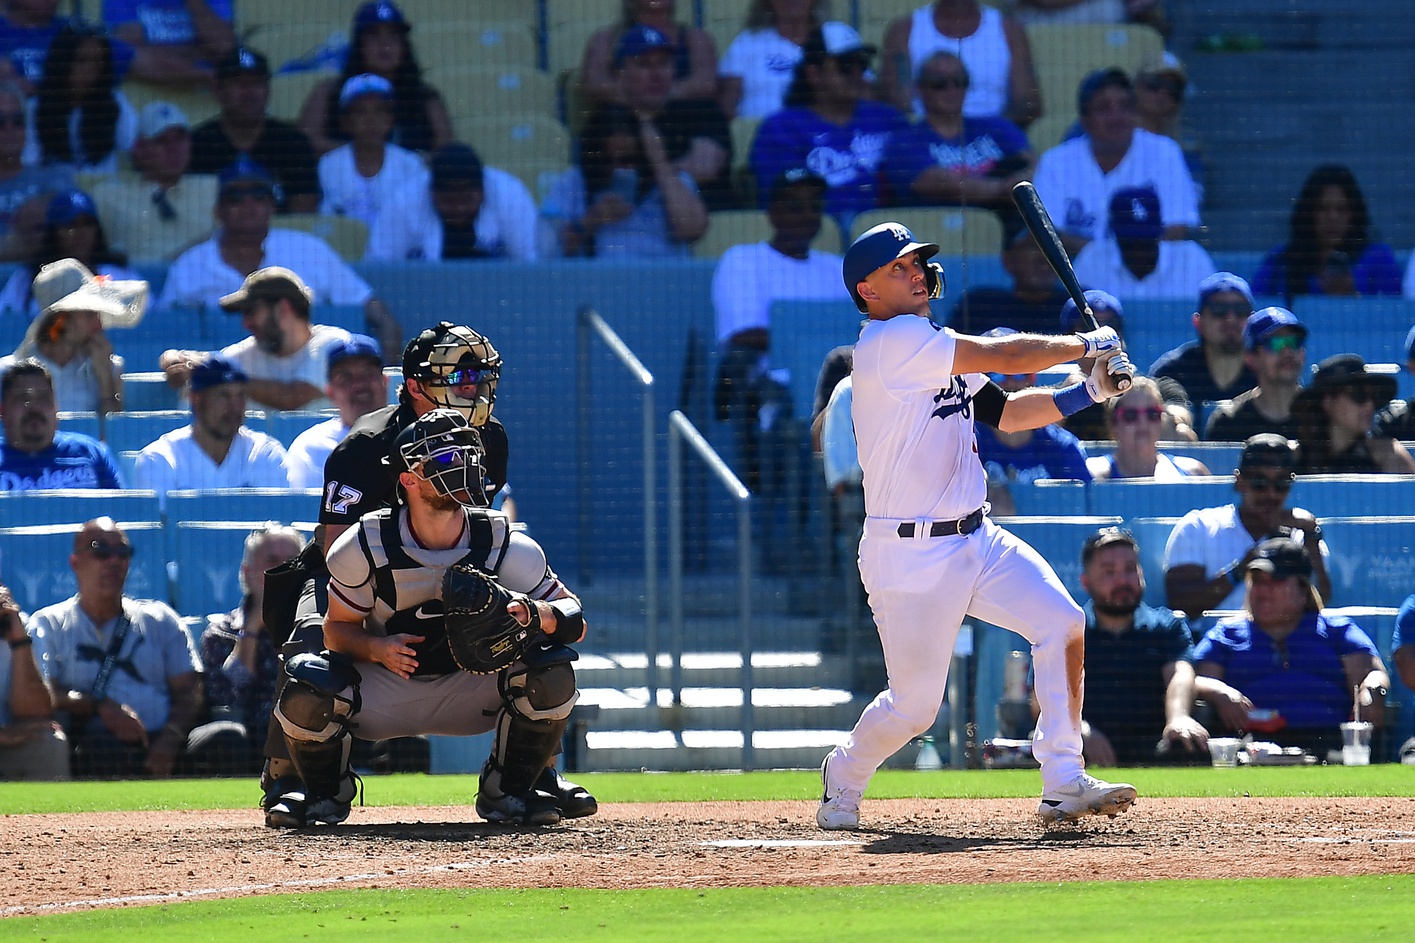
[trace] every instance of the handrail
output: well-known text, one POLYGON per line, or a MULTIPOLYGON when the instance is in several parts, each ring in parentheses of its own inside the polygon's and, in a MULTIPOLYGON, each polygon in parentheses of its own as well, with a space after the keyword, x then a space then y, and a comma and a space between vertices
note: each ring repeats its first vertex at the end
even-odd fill
POLYGON ((671 688, 674 705, 681 705, 683 629, 683 544, 682 450, 684 442, 696 452, 708 469, 724 486, 737 506, 738 530, 738 563, 741 672, 740 679, 742 694, 741 724, 743 741, 741 769, 754 769, 753 673, 752 662, 753 649, 751 605, 751 493, 683 412, 675 410, 669 414, 668 457, 669 578, 672 681, 671 688))
POLYGON ((597 335, 618 361, 641 387, 643 468, 642 483, 645 623, 644 644, 647 657, 646 676, 650 708, 656 712, 659 606, 656 501, 656 445, 654 377, 624 341, 590 305, 579 308, 577 323, 577 468, 579 507, 578 545, 578 576, 586 585, 592 581, 590 534, 595 516, 593 512, 594 492, 588 477, 592 404, 600 402, 592 390, 590 350, 592 338, 597 335))

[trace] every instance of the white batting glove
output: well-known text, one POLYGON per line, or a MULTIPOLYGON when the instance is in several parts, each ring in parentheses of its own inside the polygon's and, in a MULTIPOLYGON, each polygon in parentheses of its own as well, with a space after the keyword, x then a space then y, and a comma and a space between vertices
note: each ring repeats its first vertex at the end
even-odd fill
POLYGON ((1098 330, 1081 333, 1077 335, 1085 344, 1084 357, 1094 358, 1106 352, 1121 349, 1121 340, 1117 332, 1112 327, 1105 327, 1098 330))
POLYGON ((1115 350, 1100 356, 1093 365, 1090 375, 1084 382, 1084 386, 1094 402, 1100 403, 1125 391, 1120 387, 1123 380, 1126 389, 1135 375, 1135 368, 1123 351, 1115 350))

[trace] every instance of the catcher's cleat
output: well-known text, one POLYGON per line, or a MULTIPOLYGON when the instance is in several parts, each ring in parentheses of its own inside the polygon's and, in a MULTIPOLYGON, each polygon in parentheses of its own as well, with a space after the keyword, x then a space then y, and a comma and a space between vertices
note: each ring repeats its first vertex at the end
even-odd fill
POLYGON ((357 794, 362 806, 362 779, 355 773, 351 772, 346 774, 338 794, 333 797, 310 798, 306 818, 307 824, 339 825, 349 817, 353 800, 357 794))
POLYGON ((487 822, 528 826, 545 826, 558 824, 562 817, 554 798, 550 794, 533 789, 519 795, 505 794, 495 797, 489 795, 483 790, 478 791, 475 804, 476 813, 487 822))
POLYGON ((1038 809, 1038 816, 1046 823, 1073 822, 1087 816, 1104 815, 1112 818, 1128 810, 1137 797, 1137 791, 1133 785, 1123 783, 1111 784, 1084 773, 1064 786, 1043 793, 1038 809))
POLYGON ((294 829, 303 828, 307 824, 308 802, 302 781, 293 776, 287 776, 263 783, 264 793, 262 804, 265 814, 265 825, 269 828, 285 828, 294 829))
POLYGON ((536 780, 534 787, 537 791, 545 793, 552 797, 562 818, 569 819, 594 815, 598 808, 596 799, 583 787, 560 776, 553 767, 547 767, 536 780))

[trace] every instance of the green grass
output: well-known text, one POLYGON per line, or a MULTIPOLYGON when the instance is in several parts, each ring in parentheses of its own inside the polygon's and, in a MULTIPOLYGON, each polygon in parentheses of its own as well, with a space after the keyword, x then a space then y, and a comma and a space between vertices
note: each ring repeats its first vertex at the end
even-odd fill
POLYGON ((154 943, 301 941, 417 940, 425 941, 509 940, 612 943, 636 943, 646 939, 703 943, 710 941, 791 943, 795 941, 1026 940, 1030 943, 1238 943, 1279 940, 1283 943, 1408 940, 1415 920, 1415 876, 1279 880, 867 887, 859 888, 730 888, 705 890, 343 891, 297 896, 250 898, 0 921, 0 940, 41 940, 51 943, 133 940, 154 943))
MULTIPOLYGON (((1099 771, 1100 775, 1135 782, 1143 797, 1228 796, 1415 797, 1415 768, 1389 764, 1360 768, 1335 767, 1210 769, 1202 768, 1099 771)), ((258 789, 253 779, 106 783, 0 784, 0 814, 106 811, 253 808, 258 802, 258 789)), ((574 776, 604 802, 725 801, 815 798, 819 787, 818 774, 811 770, 744 773, 605 773, 574 776)), ((1023 798, 1036 796, 1041 786, 1037 772, 1032 770, 915 772, 884 770, 870 783, 869 798, 1023 798)), ((474 776, 400 775, 367 779, 365 801, 369 805, 469 805, 477 784, 474 776)))

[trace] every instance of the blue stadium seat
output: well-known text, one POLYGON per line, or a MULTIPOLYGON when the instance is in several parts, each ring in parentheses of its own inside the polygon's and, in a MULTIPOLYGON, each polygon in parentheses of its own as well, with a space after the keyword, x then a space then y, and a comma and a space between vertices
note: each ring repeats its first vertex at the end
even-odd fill
POLYGON ((180 392, 166 382, 166 376, 160 371, 123 373, 123 399, 125 411, 147 411, 180 409, 181 405, 180 392))
POLYGON ((976 622, 974 629, 974 663, 975 667, 973 693, 979 742, 1000 735, 996 708, 1002 694, 1004 666, 1011 651, 1026 651, 1030 659, 1030 647, 1027 641, 1015 633, 984 622, 976 622))
POLYGON ((59 429, 63 431, 82 434, 97 439, 102 439, 102 421, 98 413, 93 411, 58 411, 57 416, 59 429))
POLYGON ((1085 516, 1088 511, 1088 490, 1085 482, 1068 479, 1041 479, 1029 484, 1017 484, 1012 487, 1011 491, 1018 516, 1085 516))
POLYGON ((338 415, 337 410, 282 410, 269 412, 266 416, 266 432, 282 443, 287 449, 298 435, 312 427, 338 415))
MULTIPOLYGON (((81 522, 37 525, 7 526, 0 529, 0 577, 11 590, 19 606, 27 612, 67 599, 76 592, 76 580, 68 562, 73 549, 73 537, 81 528, 81 522)), ((135 550, 129 569, 125 591, 131 597, 167 600, 168 592, 161 524, 153 520, 130 521, 118 520, 135 550)))
POLYGON ((1159 449, 1169 456, 1188 456, 1200 460, 1214 475, 1223 476, 1232 474, 1237 467, 1243 444, 1235 442, 1162 442, 1159 449))
MULTIPOLYGON (((241 602, 239 571, 246 538, 252 531, 263 528, 265 521, 181 521, 169 529, 173 605, 182 616, 197 617, 231 610, 241 602)), ((311 523, 300 528, 307 536, 314 530, 311 523)))
POLYGON ((1408 513, 1415 513, 1415 476, 1399 475, 1324 475, 1320 476, 1298 476, 1289 499, 1289 505, 1305 508, 1321 519, 1329 517, 1354 517, 1408 513))
POLYGON ((1370 363, 1405 363, 1404 339, 1415 319, 1415 300, 1397 297, 1376 296, 1366 297, 1310 296, 1297 297, 1292 310, 1309 328, 1307 361, 1310 365, 1334 354, 1353 351, 1359 353, 1370 363))
POLYGON ((770 360, 773 368, 789 370, 790 374, 789 385, 795 416, 810 419, 815 393, 815 389, 821 366, 827 354, 836 347, 857 342, 862 316, 848 297, 840 301, 776 301, 771 305, 770 360))
POLYGON ((1184 299, 1138 300, 1125 302, 1124 334, 1126 345, 1132 359, 1140 370, 1147 371, 1150 365, 1162 354, 1182 344, 1195 339, 1196 335, 1192 320, 1198 296, 1184 299))
POLYGON ((1164 584, 1164 552, 1168 537, 1180 517, 1148 517, 1131 519, 1127 525, 1134 535, 1140 548, 1140 560, 1146 581, 1145 603, 1154 606, 1166 606, 1166 596, 1164 584))
POLYGON ((169 530, 181 521, 274 521, 286 524, 317 521, 320 508, 320 490, 237 488, 235 489, 183 490, 168 492, 166 505, 169 530))
POLYGON ((0 521, 7 527, 30 525, 79 524, 101 516, 108 516, 118 521, 134 521, 155 522, 161 520, 156 492, 139 490, 64 490, 14 491, 0 492, 0 521))
POLYGON ((1080 583, 1080 550, 1086 538, 1102 527, 1122 525, 1123 521, 1117 516, 1052 517, 1047 516, 1019 517, 997 517, 997 523, 1031 545, 1051 564, 1066 587, 1077 600, 1086 598, 1080 583))
POLYGON ((1330 551, 1328 566, 1334 602, 1340 605, 1398 607, 1415 587, 1415 517, 1371 517, 1321 518, 1324 539, 1330 551))
POLYGON ((1090 513, 1100 515, 1115 515, 1128 519, 1159 516, 1181 516, 1191 510, 1228 504, 1238 499, 1230 476, 1192 478, 1176 482, 1158 482, 1151 479, 1129 479, 1093 482, 1090 487, 1090 513))
POLYGON ((189 409, 165 409, 146 411, 125 411, 108 416, 105 431, 105 440, 113 452, 140 450, 166 433, 190 424, 191 414, 189 409))

